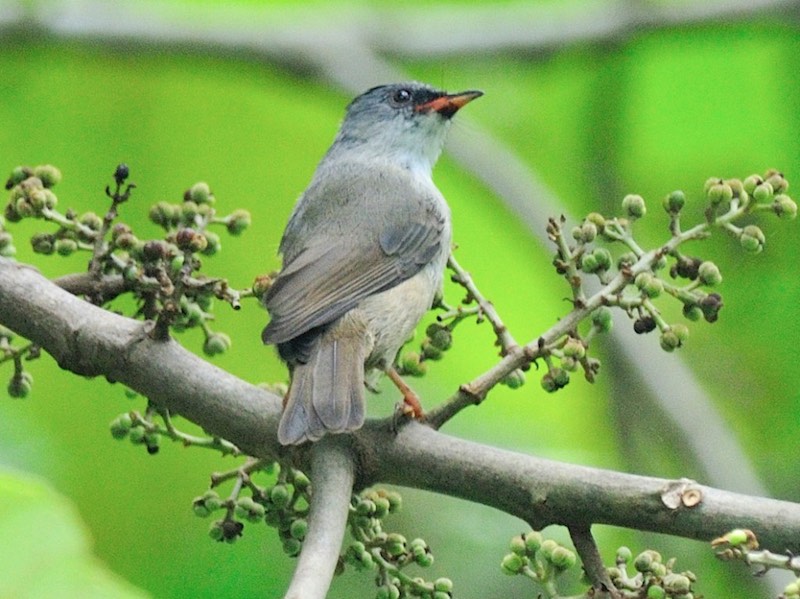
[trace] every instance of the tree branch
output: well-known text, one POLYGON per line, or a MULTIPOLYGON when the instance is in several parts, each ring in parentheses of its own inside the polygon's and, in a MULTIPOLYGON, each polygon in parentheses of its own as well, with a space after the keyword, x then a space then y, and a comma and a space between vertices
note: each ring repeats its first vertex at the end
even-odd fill
MULTIPOLYGON (((356 434, 336 438, 336 443, 350 443, 357 488, 381 482, 425 489, 492 506, 520 518, 539 529, 554 523, 573 527, 606 524, 708 541, 736 527, 754 530, 763 547, 800 552, 800 504, 733 493, 684 481, 671 481, 573 465, 546 460, 453 438, 413 421, 394 434, 389 421, 370 421, 356 434)), ((255 387, 198 358, 173 341, 155 341, 147 335, 147 325, 105 311, 66 293, 34 270, 7 259, 0 259, 0 323, 34 342, 53 355, 63 368, 82 375, 104 375, 110 380, 123 382, 158 404, 193 421, 211 433, 226 438, 251 455, 269 459, 281 457, 308 471, 311 458, 309 445, 289 451, 276 441, 281 398, 255 387)))
POLYGON ((313 445, 311 451, 312 492, 307 535, 285 599, 324 599, 331 583, 338 560, 346 527, 355 476, 355 463, 354 456, 348 445, 348 437, 328 435, 313 445))
POLYGON ((607 593, 611 599, 622 599, 621 593, 616 591, 603 562, 591 530, 589 526, 569 526, 570 537, 577 552, 581 559, 585 573, 599 597, 604 597, 603 593, 607 593))

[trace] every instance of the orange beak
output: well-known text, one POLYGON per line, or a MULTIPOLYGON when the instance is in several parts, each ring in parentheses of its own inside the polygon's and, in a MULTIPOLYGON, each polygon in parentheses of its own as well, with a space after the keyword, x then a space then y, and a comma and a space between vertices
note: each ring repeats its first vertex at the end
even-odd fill
POLYGON ((448 118, 452 117, 459 109, 471 101, 483 95, 483 91, 471 90, 454 94, 445 94, 423 104, 416 106, 415 110, 419 112, 426 112, 435 111, 448 118))

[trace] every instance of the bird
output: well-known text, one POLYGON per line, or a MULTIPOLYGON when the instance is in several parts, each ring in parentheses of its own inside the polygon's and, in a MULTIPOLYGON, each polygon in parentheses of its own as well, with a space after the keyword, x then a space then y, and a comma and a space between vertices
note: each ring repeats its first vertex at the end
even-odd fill
POLYGON ((462 106, 484 94, 476 90, 450 94, 418 81, 375 86, 350 101, 335 139, 318 165, 307 188, 298 199, 279 243, 282 267, 262 299, 271 317, 261 336, 264 344, 276 345, 279 356, 289 367, 290 379, 278 428, 278 441, 283 445, 293 445, 359 429, 365 421, 365 391, 385 372, 399 388, 414 415, 421 415, 420 403, 392 366, 398 352, 441 291, 452 236, 450 208, 431 178, 453 116, 462 106))

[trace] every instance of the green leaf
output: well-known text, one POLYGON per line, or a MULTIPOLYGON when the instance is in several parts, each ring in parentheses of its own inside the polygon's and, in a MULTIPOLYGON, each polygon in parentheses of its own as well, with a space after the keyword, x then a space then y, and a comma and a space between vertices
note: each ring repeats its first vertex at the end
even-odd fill
POLYGON ((0 539, 4 539, 0 547, 0 597, 12 597, 23 599, 43 597, 122 598, 141 598, 147 595, 108 570, 91 552, 90 543, 85 527, 73 505, 44 482, 33 477, 7 470, 0 472, 0 539))

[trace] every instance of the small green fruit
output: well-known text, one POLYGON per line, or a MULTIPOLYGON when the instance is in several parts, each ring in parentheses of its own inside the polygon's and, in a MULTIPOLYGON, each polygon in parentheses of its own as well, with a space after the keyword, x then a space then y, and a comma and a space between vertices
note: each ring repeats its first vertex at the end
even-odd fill
POLYGON ((515 575, 521 572, 525 565, 526 559, 517 554, 511 553, 505 556, 501 562, 501 570, 508 575, 515 575))
POLYGON ((748 225, 743 230, 739 238, 741 247, 749 253, 758 254, 764 249, 765 241, 765 237, 763 232, 757 225, 748 225))
POLYGON ((797 204, 788 196, 784 194, 779 194, 774 196, 773 205, 773 209, 779 218, 788 220, 792 220, 796 218, 798 210, 797 204))
POLYGON ((722 277, 718 267, 713 262, 705 261, 700 266, 698 269, 698 279, 705 285, 711 287, 715 286, 721 283, 722 277))
POLYGON ((62 177, 60 170, 54 166, 48 164, 46 165, 42 165, 36 166, 33 170, 33 174, 41 180, 43 185, 48 188, 52 187, 60 182, 62 177))
POLYGON ((670 214, 677 214, 681 211, 685 204, 685 195, 683 191, 677 190, 665 196, 662 204, 665 210, 670 214))
POLYGON ((632 220, 644 217, 646 213, 646 205, 642 196, 634 194, 629 194, 624 197, 622 203, 622 208, 628 218, 632 220))
POLYGON ((188 194, 190 200, 198 204, 203 204, 213 202, 213 196, 208 184, 204 182, 198 182, 189 189, 188 194))

